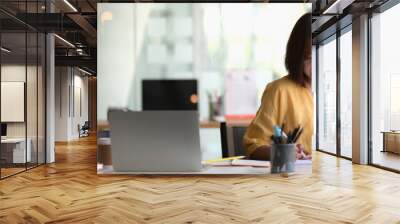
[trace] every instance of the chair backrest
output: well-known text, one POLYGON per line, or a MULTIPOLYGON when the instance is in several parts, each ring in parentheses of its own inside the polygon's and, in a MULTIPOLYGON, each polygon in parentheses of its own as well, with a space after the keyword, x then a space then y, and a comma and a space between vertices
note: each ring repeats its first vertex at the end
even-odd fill
POLYGON ((89 129, 90 128, 90 124, 89 121, 85 121, 84 125, 81 127, 84 128, 89 129))
POLYGON ((220 126, 221 141, 222 155, 224 157, 239 156, 246 155, 246 151, 243 146, 243 138, 246 132, 247 128, 248 125, 243 123, 237 124, 227 124, 226 122, 222 122, 220 126))
POLYGON ((246 155, 246 151, 243 146, 243 138, 246 132, 247 128, 248 127, 238 126, 233 126, 232 129, 232 133, 233 137, 232 142, 233 140, 233 147, 235 155, 246 155))
POLYGON ((227 133, 227 129, 226 122, 221 122, 220 125, 220 133, 221 141, 222 157, 228 157, 229 154, 228 149, 228 144, 227 133))

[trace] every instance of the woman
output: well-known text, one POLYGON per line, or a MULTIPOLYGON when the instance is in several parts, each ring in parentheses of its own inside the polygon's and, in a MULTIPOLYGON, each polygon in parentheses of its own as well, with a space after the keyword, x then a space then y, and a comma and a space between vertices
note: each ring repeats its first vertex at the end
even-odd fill
POLYGON ((303 127, 303 132, 297 142, 297 159, 311 159, 312 148, 313 120, 313 99, 311 89, 311 14, 309 13, 302 16, 296 23, 289 38, 286 49, 285 65, 289 75, 268 84, 263 94, 261 105, 256 115, 247 130, 243 140, 249 158, 259 160, 270 160, 270 150, 272 142, 270 138, 273 134, 273 125, 282 126, 284 123, 284 128, 285 134, 299 126, 303 127))

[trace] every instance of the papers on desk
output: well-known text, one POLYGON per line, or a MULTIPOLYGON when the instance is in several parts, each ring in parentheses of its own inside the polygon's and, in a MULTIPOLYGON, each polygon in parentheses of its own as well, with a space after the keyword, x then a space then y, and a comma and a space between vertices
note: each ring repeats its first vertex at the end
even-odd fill
POLYGON ((270 173, 270 172, 269 168, 265 167, 261 167, 243 166, 208 166, 210 167, 206 167, 198 174, 213 175, 265 175, 270 173))
POLYGON ((238 159, 234 159, 236 160, 220 161, 221 162, 208 163, 208 165, 213 166, 243 166, 260 167, 268 167, 270 166, 270 162, 268 161, 250 160, 238 159))
MULTIPOLYGON (((239 166, 258 167, 270 167, 270 162, 268 161, 252 160, 238 159, 234 159, 236 160, 220 161, 221 162, 208 163, 208 165, 213 166, 239 166)), ((296 165, 308 165, 312 164, 312 160, 297 160, 296 163, 296 165)))
POLYGON ((296 160, 296 163, 294 164, 299 165, 311 165, 312 164, 312 160, 296 160))

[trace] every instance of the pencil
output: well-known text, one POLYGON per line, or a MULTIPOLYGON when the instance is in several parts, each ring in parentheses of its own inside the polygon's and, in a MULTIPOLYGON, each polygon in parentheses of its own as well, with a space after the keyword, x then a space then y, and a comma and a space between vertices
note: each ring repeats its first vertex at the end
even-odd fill
POLYGON ((237 156, 233 157, 229 157, 217 159, 213 159, 204 161, 204 163, 211 163, 225 161, 238 159, 242 159, 246 157, 244 156, 237 156))

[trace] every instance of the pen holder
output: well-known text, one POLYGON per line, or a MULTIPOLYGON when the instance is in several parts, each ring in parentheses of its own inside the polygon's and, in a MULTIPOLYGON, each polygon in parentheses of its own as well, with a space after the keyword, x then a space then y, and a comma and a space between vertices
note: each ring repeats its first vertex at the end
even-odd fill
POLYGON ((270 158, 271 166, 271 173, 290 173, 295 171, 296 151, 296 145, 294 144, 273 144, 271 148, 270 158))

